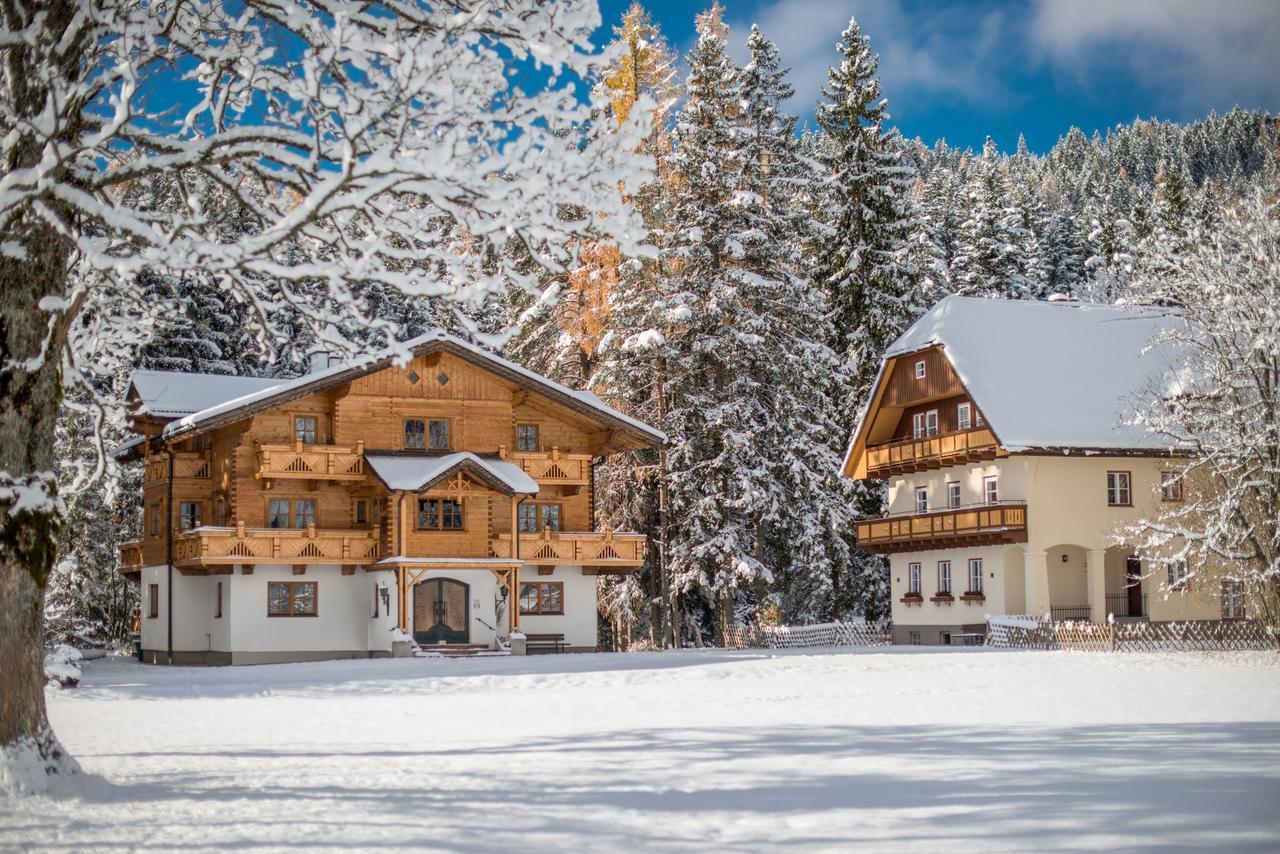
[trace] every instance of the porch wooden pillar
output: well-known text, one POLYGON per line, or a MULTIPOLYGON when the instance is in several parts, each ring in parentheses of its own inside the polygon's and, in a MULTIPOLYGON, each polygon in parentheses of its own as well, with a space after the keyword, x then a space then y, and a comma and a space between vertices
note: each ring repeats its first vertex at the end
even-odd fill
POLYGON ((398 567, 396 570, 397 575, 398 597, 398 613, 399 617, 398 622, 401 630, 407 632, 406 607, 406 580, 405 575, 406 571, 405 567, 398 567))
POLYGON ((508 608, 510 631, 513 632, 519 631, 519 611, 520 607, 519 598, 519 568, 514 568, 508 571, 509 587, 509 604, 508 608))

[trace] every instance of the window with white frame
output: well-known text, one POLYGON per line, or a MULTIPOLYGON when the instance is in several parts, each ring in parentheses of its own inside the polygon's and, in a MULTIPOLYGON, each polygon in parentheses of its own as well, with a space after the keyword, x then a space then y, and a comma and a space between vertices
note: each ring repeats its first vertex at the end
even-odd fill
POLYGON ((921 633, 918 631, 909 631, 909 641, 911 645, 921 645, 921 633))
POLYGON ((914 493, 915 499, 915 512, 920 513, 927 512, 928 508, 927 491, 927 487, 915 487, 914 493))
POLYGON ((988 504, 995 504, 999 502, 998 481, 998 476, 988 476, 983 479, 984 493, 984 501, 988 504))
POLYGON ((925 413, 925 431, 927 436, 934 436, 938 435, 939 427, 938 414, 938 410, 930 410, 925 413))
POLYGON ((947 595, 951 595, 952 589, 952 568, 951 561, 947 560, 937 562, 937 591, 940 596, 947 595))
POLYGON ((924 360, 920 360, 915 363, 914 372, 915 379, 923 379, 926 375, 926 364, 924 360))
POLYGON ((957 430, 967 430, 971 428, 972 424, 972 411, 970 402, 964 402, 957 405, 957 430))
POLYGON ((913 428, 913 438, 918 439, 923 438, 925 433, 925 428, 924 413, 915 413, 912 418, 913 428))
POLYGON ((1107 503, 1111 506, 1131 506, 1131 477, 1129 471, 1108 471, 1107 476, 1107 503))
POLYGON ((1222 582, 1222 619, 1241 619, 1245 617, 1244 585, 1240 580, 1222 582))
POLYGON ((952 481, 947 483, 948 506, 952 508, 958 508, 961 504, 961 486, 959 481, 952 481))
POLYGON ((1185 560, 1180 559, 1172 560, 1166 562, 1168 578, 1168 588, 1171 590, 1182 590, 1186 589, 1189 573, 1188 566, 1185 560))
POLYGON ((909 564, 908 579, 908 594, 920 595, 922 591, 922 564, 919 562, 913 562, 909 564))
POLYGON ((973 594, 983 594, 983 580, 984 564, 982 558, 970 558, 968 562, 968 593, 973 594))
POLYGON ((1161 471, 1161 496, 1163 501, 1167 501, 1174 502, 1182 500, 1182 482, 1180 474, 1174 471, 1161 471))

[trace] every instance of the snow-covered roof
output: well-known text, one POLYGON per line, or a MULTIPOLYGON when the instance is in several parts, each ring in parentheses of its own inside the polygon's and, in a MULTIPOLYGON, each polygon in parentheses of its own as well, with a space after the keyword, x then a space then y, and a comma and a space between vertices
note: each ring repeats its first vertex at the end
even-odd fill
POLYGON ((987 299, 949 296, 940 301, 887 349, 886 360, 940 345, 1005 450, 1058 449, 1154 450, 1167 448, 1168 442, 1127 421, 1135 396, 1154 383, 1163 385, 1178 363, 1169 344, 1149 347, 1155 335, 1183 322, 1177 309, 1148 306, 1107 306, 1066 301, 1054 302, 987 299))
MULTIPOLYGON (((320 390, 381 369, 397 361, 406 362, 413 354, 433 349, 442 349, 507 376, 514 381, 565 402, 570 401, 591 412, 614 422, 659 444, 666 441, 665 433, 604 404, 594 393, 571 389, 442 330, 434 330, 379 352, 357 357, 299 378, 253 389, 235 390, 235 397, 225 397, 166 425, 162 436, 169 438, 199 429, 218 419, 248 407, 270 403, 277 398, 290 398, 314 388, 320 390)), ((168 374, 172 379, 193 376, 185 374, 168 374)))
POLYGON ((148 370, 136 370, 131 377, 131 384, 142 405, 142 412, 164 418, 172 418, 186 416, 239 397, 279 386, 286 381, 278 378, 264 378, 148 370))
POLYGON ((536 495, 539 486, 521 467, 510 462, 482 457, 470 452, 458 452, 438 456, 365 454, 365 459, 376 475, 393 491, 424 491, 460 467, 482 475, 486 474, 499 484, 505 485, 511 493, 536 495))

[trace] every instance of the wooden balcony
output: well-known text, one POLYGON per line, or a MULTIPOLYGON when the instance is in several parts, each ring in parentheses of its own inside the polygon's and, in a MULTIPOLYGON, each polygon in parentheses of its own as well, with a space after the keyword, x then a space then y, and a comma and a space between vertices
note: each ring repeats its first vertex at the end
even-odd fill
MULTIPOLYGON (((518 558, 527 564, 546 565, 573 565, 588 568, 621 567, 634 568, 642 565, 645 554, 646 535, 635 533, 592 532, 555 532, 546 529, 541 533, 522 532, 520 538, 518 558)), ((492 557, 512 558, 512 541, 511 534, 498 534, 490 542, 492 557)))
MULTIPOLYGON (((174 452, 174 480, 187 479, 208 479, 210 475, 210 459, 207 453, 185 452, 174 452)), ((146 458, 144 477, 144 482, 165 481, 168 477, 168 467, 169 463, 167 454, 152 454, 146 458)))
POLYGON ((303 529, 247 528, 241 523, 234 527, 202 527, 181 533, 174 538, 174 565, 178 567, 228 567, 233 564, 338 564, 344 566, 359 566, 373 564, 379 557, 377 533, 371 530, 347 530, 317 529, 313 526, 303 529))
POLYGON ((904 514, 857 522, 857 544, 864 552, 889 553, 947 548, 1020 543, 1027 542, 1027 505, 1021 501, 964 507, 917 514, 904 514))
POLYGON ((361 481, 365 479, 364 454, 364 444, 361 440, 352 446, 314 445, 297 442, 290 444, 257 444, 257 456, 258 466, 254 476, 259 479, 301 479, 343 481, 361 481))
POLYGON ((999 447, 990 428, 981 427, 969 430, 871 446, 867 447, 867 473, 870 478, 886 478, 893 475, 915 472, 996 458, 999 447))
POLYGON ((140 573, 143 563, 143 546, 141 541, 129 541, 118 544, 120 572, 126 575, 140 573))
POLYGON ((591 454, 562 453, 556 446, 549 451, 543 452, 505 452, 500 449, 500 456, 510 462, 518 465, 539 484, 571 486, 586 486, 590 480, 591 454))

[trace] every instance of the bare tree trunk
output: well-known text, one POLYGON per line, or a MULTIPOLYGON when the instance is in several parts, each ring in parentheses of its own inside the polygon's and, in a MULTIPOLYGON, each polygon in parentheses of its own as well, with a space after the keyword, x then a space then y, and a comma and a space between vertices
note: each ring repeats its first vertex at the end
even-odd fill
MULTIPOLYGON (((70 247, 57 231, 29 209, 14 211, 0 239, 14 248, 0 256, 0 669, 0 751, 36 749, 47 771, 75 771, 75 763, 64 755, 48 724, 44 700, 43 645, 43 595, 54 561, 61 513, 54 494, 55 430, 62 400, 61 361, 68 320, 75 312, 74 306, 62 310, 50 328, 50 313, 40 308, 41 299, 66 296, 70 247)), ((44 76, 34 70, 50 62, 41 44, 6 49, 0 71, 7 111, 27 121, 10 132, 24 135, 0 168, 10 173, 35 167, 44 154, 33 129, 42 123, 33 120, 50 102, 44 76)), ((61 33, 81 8, 76 0, 51 0, 45 3, 1 10, 11 31, 21 31, 37 13, 47 15, 47 30, 61 33)), ((78 51, 69 49, 60 72, 67 81, 78 76, 78 51)), ((66 227, 75 227, 65 206, 52 197, 44 199, 46 210, 60 214, 66 227)), ((67 174, 53 174, 50 183, 70 183, 67 174)), ((72 103, 62 108, 78 118, 81 105, 72 103)), ((79 121, 75 118, 65 127, 78 135, 79 121)))

